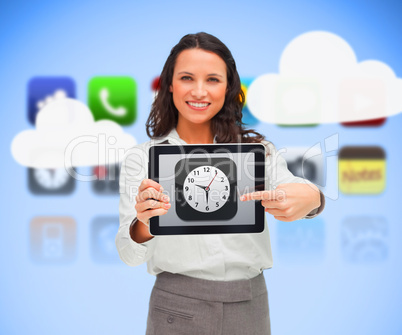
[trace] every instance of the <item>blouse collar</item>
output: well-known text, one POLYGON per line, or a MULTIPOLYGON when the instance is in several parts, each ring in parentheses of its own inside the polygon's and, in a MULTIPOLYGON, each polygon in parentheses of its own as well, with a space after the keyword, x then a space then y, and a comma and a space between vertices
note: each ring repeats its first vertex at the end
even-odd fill
MULTIPOLYGON (((173 128, 168 135, 159 139, 158 140, 159 144, 168 140, 169 144, 178 145, 183 145, 187 144, 184 140, 180 138, 179 134, 177 133, 176 128, 173 128)), ((213 141, 214 144, 216 144, 216 136, 215 134, 213 141)))

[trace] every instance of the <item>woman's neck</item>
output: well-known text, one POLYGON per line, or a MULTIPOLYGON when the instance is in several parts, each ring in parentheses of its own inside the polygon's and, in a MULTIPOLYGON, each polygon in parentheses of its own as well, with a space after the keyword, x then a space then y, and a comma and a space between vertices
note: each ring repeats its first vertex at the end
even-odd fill
POLYGON ((214 137, 212 133, 211 127, 210 123, 206 124, 198 125, 185 125, 182 123, 178 122, 176 130, 180 138, 189 144, 209 144, 213 143, 214 137))

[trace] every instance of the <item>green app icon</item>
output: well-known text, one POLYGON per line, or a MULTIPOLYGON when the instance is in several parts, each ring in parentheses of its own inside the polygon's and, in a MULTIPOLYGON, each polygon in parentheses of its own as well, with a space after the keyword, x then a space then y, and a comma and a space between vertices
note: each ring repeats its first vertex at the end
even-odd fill
POLYGON ((294 78, 288 77, 290 78, 283 78, 278 80, 276 88, 275 103, 275 120, 278 125, 284 127, 311 127, 319 125, 315 122, 320 119, 321 113, 321 98, 319 82, 312 78, 304 79, 294 78), (307 120, 314 120, 314 122, 304 122, 307 120))
POLYGON ((137 112, 137 85, 133 78, 124 76, 107 76, 103 77, 95 77, 91 79, 88 85, 88 105, 96 121, 104 119, 112 120, 121 125, 130 125, 136 120, 137 112))

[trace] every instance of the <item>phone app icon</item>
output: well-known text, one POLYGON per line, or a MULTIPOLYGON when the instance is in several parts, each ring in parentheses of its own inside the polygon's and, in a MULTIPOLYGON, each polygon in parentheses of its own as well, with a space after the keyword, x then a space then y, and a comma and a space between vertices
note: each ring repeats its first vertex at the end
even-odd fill
POLYGON ((277 240, 278 256, 283 262, 290 263, 304 263, 317 262, 324 259, 325 251, 325 225, 323 219, 318 217, 313 219, 296 221, 289 225, 283 224, 277 225, 277 240))
POLYGON ((35 126, 36 117, 37 113, 47 104, 54 100, 67 97, 72 98, 76 98, 76 90, 75 83, 72 78, 61 76, 59 77, 33 77, 28 83, 28 119, 31 124, 35 126))
POLYGON ((61 216, 39 216, 34 218, 33 218, 30 224, 30 248, 32 260, 41 263, 66 263, 71 261, 74 259, 76 250, 76 223, 71 217, 61 216))
POLYGON ((389 246, 388 237, 388 225, 384 217, 363 215, 364 216, 353 216, 347 217, 343 220, 341 228, 341 247, 343 259, 348 262, 355 263, 376 263, 385 261, 387 259, 389 246))
POLYGON ((38 168, 28 168, 28 181, 29 189, 33 194, 40 195, 64 195, 69 194, 73 192, 75 188, 75 180, 69 173, 65 168, 56 168, 52 169, 38 168))
POLYGON ((118 76, 114 77, 110 76, 105 77, 95 77, 91 79, 88 85, 88 105, 93 114, 95 121, 106 119, 111 120, 121 125, 130 125, 136 120, 137 114, 137 85, 133 78, 125 76, 118 76))
POLYGON ((242 111, 242 122, 249 126, 255 125, 258 123, 258 119, 253 116, 250 111, 247 104, 247 92, 248 88, 253 80, 255 80, 252 78, 242 78, 241 81, 241 88, 244 94, 246 99, 242 111))
POLYGON ((104 263, 119 263, 120 259, 115 245, 115 238, 119 228, 119 216, 101 216, 94 219, 91 225, 91 255, 93 260, 97 262, 104 263))
POLYGON ((340 191, 345 194, 360 194, 364 195, 379 194, 384 191, 386 183, 386 165, 385 152, 381 147, 373 146, 349 146, 341 148, 338 157, 338 163, 339 183, 340 191))
POLYGON ((103 166, 98 166, 93 168, 93 175, 97 177, 93 182, 92 186, 95 193, 99 195, 119 195, 119 182, 120 168, 118 164, 115 165, 103 166))

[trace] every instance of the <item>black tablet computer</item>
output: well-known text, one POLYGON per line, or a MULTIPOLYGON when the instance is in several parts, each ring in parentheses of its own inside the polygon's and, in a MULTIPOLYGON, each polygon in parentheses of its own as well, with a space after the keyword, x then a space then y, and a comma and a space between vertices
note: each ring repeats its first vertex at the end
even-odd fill
POLYGON ((153 217, 150 221, 150 231, 152 235, 210 234, 241 233, 255 233, 264 231, 264 209, 260 201, 251 201, 241 202, 239 199, 242 194, 264 189, 265 179, 265 147, 261 144, 206 144, 204 145, 160 145, 152 146, 149 150, 149 178, 159 183, 170 198, 171 207, 165 215, 153 217))

